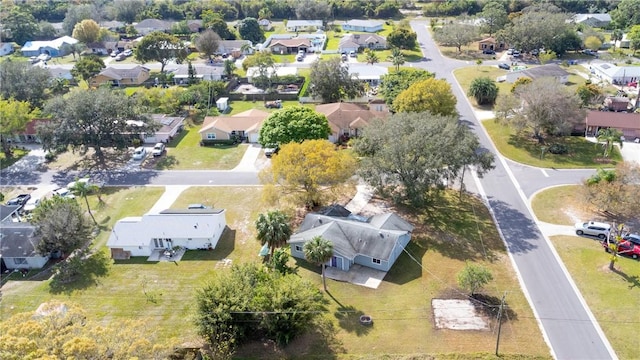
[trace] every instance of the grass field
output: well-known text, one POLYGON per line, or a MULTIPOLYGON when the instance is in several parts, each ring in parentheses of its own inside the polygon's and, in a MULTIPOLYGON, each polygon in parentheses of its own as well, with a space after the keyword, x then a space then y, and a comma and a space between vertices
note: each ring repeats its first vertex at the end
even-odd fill
POLYGON ((545 151, 543 159, 541 156, 542 152, 541 145, 534 139, 516 135, 510 127, 498 123, 490 119, 482 122, 493 142, 502 155, 512 160, 533 166, 548 168, 596 168, 604 166, 613 166, 622 159, 619 151, 616 147, 610 159, 603 159, 601 146, 594 144, 579 136, 569 136, 546 139, 545 148, 554 143, 563 144, 569 148, 569 154, 559 155, 552 154, 545 151))
MULTIPOLYGON (((252 102, 254 101, 233 101, 230 104, 231 111, 227 114, 232 116, 239 113, 249 110, 253 109, 257 109, 262 111, 273 112, 279 109, 266 108, 264 102, 260 101, 252 102)), ((301 106, 298 101, 282 101, 283 108, 294 106, 301 106)), ((306 104, 302 105, 303 106, 312 108, 316 107, 312 104, 306 104)))
POLYGON ((531 205, 539 220, 545 222, 555 224, 572 226, 577 222, 591 217, 584 204, 579 201, 581 185, 566 185, 547 189, 535 195, 531 201, 531 205))

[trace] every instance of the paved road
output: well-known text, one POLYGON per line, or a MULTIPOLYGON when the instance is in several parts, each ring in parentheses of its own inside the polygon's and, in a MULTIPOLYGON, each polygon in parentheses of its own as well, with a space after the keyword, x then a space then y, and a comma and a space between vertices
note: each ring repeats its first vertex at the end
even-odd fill
MULTIPOLYGON (((527 205, 525 189, 530 193, 547 181, 563 182, 569 174, 573 182, 577 181, 574 173, 562 171, 552 172, 553 178, 544 176, 542 171, 520 165, 514 166, 499 156, 495 169, 486 175, 480 182, 515 265, 530 303, 542 327, 553 356, 559 359, 608 359, 616 357, 598 325, 593 318, 549 243, 543 237, 527 205), (512 166, 520 181, 516 180, 512 166)), ((479 124, 464 93, 457 84, 452 72, 456 68, 467 65, 465 62, 443 58, 432 40, 424 22, 415 21, 410 24, 418 35, 418 40, 425 56, 428 60, 423 67, 435 73, 437 77, 446 79, 453 84, 452 88, 458 99, 458 110, 461 115, 461 120, 466 122, 479 137, 482 145, 498 155, 484 130, 479 124)))

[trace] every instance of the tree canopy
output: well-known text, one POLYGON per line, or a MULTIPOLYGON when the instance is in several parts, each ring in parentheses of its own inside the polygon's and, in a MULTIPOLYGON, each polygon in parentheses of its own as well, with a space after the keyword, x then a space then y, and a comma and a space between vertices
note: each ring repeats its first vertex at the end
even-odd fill
POLYGON ((355 77, 349 73, 348 65, 342 63, 340 58, 333 58, 326 60, 318 59, 312 64, 310 78, 310 88, 313 96, 321 98, 324 103, 329 103, 336 102, 343 99, 351 99, 364 94, 364 89, 363 84, 355 77))
POLYGON ((143 63, 151 61, 156 61, 161 63, 161 72, 163 72, 166 65, 169 61, 174 59, 179 62, 183 61, 188 55, 185 45, 176 36, 157 31, 144 36, 138 45, 135 50, 135 59, 143 63))
POLYGON ((277 155, 272 158, 271 167, 265 169, 261 175, 261 179, 265 185, 265 191, 272 191, 277 194, 278 200, 289 201, 297 205, 303 205, 310 208, 327 202, 335 198, 337 189, 354 174, 356 162, 348 152, 336 150, 335 145, 326 140, 309 140, 302 143, 290 143, 283 146, 277 155))
POLYGON ((298 106, 292 106, 272 113, 264 122, 260 129, 259 140, 260 144, 266 147, 272 147, 285 144, 292 142, 302 142, 306 140, 319 139, 327 139, 331 132, 326 116, 306 107, 298 106))
POLYGON ((640 13, 638 10, 640 7, 640 0, 621 0, 613 11, 611 11, 611 16, 612 20, 616 26, 623 29, 628 28, 635 25, 640 25, 640 13))
POLYGON ((398 71, 389 73, 381 77, 381 83, 378 90, 384 99, 386 104, 391 106, 393 102, 400 93, 408 88, 415 83, 430 78, 434 77, 434 74, 422 69, 414 68, 410 68, 406 69, 402 69, 398 71))
POLYGON ((263 245, 268 244, 270 251, 270 255, 273 255, 275 249, 284 246, 292 233, 289 218, 285 213, 275 210, 277 211, 270 211, 265 214, 259 214, 258 218, 256 222, 257 238, 261 243, 263 245))
POLYGON ((553 51, 558 55, 562 55, 568 50, 580 48, 582 41, 576 33, 571 24, 567 23, 568 15, 563 13, 558 13, 546 11, 527 11, 521 15, 512 19, 512 22, 506 25, 504 29, 499 32, 497 37, 502 40, 508 43, 513 47, 525 52, 541 49, 542 48, 553 51))
POLYGON ((2 39, 10 38, 19 45, 22 46, 28 41, 33 40, 39 31, 38 23, 30 12, 18 7, 13 7, 3 21, 2 34, 2 39))
POLYGON ((488 1, 484 6, 482 10, 478 15, 479 18, 483 20, 482 23, 482 27, 483 31, 487 33, 491 36, 497 31, 503 28, 508 21, 507 13, 504 4, 498 1, 488 1))
POLYGON ((47 255, 54 251, 60 251, 67 255, 90 242, 92 229, 90 221, 85 216, 82 210, 75 199, 58 196, 54 196, 49 199, 42 200, 38 207, 33 212, 32 222, 36 227, 36 234, 41 240, 37 246, 37 251, 43 255, 47 255))
POLYGON ((494 104, 498 95, 499 89, 495 82, 491 79, 487 77, 478 77, 471 82, 470 87, 468 92, 469 96, 474 97, 478 105, 494 104))
POLYGON ((221 41, 221 37, 212 30, 208 29, 198 35, 196 39, 196 47, 198 51, 206 56, 210 59, 213 54, 217 51, 221 41))
POLYGON ((396 26, 387 37, 387 41, 388 45, 392 47, 396 47, 402 49, 414 49, 417 44, 417 34, 409 27, 404 27, 396 26))
POLYGON ((236 34, 230 30, 227 24, 221 16, 217 13, 209 9, 207 9, 202 12, 203 27, 210 29, 220 36, 223 40, 236 40, 236 34))
POLYGON ((13 136, 23 132, 25 130, 27 123, 39 115, 39 111, 31 109, 31 105, 25 101, 10 100, 0 100, 0 141, 3 152, 8 159, 12 156, 12 152, 9 140, 13 136))
POLYGON ((457 113, 456 107, 457 99, 453 94, 449 83, 443 79, 428 78, 414 83, 405 90, 400 93, 393 102, 393 109, 398 112, 422 112, 427 111, 439 115, 452 115, 457 113))
POLYGON ((596 174, 584 181, 580 197, 588 207, 594 207, 601 212, 606 212, 613 215, 619 221, 625 221, 637 218, 637 215, 640 211, 640 204, 636 199, 636 194, 640 193, 640 166, 625 162, 618 164, 614 170, 609 170, 599 169, 596 174))
POLYGON ((238 21, 237 26, 240 37, 245 40, 250 40, 253 44, 257 44, 265 41, 265 37, 264 32, 258 22, 255 18, 248 17, 242 20, 238 21))
POLYGON ((461 48, 476 40, 478 36, 477 28, 473 25, 460 22, 446 23, 441 28, 437 28, 434 33, 434 40, 440 44, 446 46, 453 46, 457 48, 458 52, 461 52, 461 48))
POLYGON ((486 268, 484 266, 466 262, 464 268, 457 275, 457 281, 459 286, 469 292, 472 297, 493 279, 491 272, 486 268))
POLYGON ((82 56, 76 63, 71 71, 73 76, 82 80, 88 81, 94 76, 100 73, 105 67, 105 65, 102 59, 96 55, 89 55, 87 56, 82 56))
POLYGON ((98 40, 100 35, 100 27, 98 23, 91 19, 85 19, 76 24, 73 29, 72 36, 79 41, 86 44, 92 43, 98 40))
POLYGON ((46 99, 47 95, 46 91, 51 81, 51 73, 46 69, 39 67, 34 67, 27 62, 19 61, 13 61, 9 59, 4 61, 0 62, 0 95, 5 99, 12 98, 19 101, 28 101, 32 107, 40 107, 46 99))
POLYGON ((355 141, 354 150, 361 158, 359 172, 363 179, 384 196, 390 196, 397 202, 408 202, 416 206, 426 205, 431 198, 444 184, 463 176, 465 167, 473 165, 479 176, 493 168, 493 155, 482 149, 477 138, 468 127, 460 124, 454 116, 446 117, 423 112, 424 113, 396 113, 385 121, 379 120, 366 127, 361 137, 355 141))
POLYGON ((295 4, 295 14, 298 19, 313 19, 328 20, 331 15, 331 5, 327 1, 307 0, 298 0, 295 4))

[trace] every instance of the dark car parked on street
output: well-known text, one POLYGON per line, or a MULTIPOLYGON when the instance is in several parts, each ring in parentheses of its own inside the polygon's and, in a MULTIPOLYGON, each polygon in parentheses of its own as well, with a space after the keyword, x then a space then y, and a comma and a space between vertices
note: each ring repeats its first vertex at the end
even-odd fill
POLYGON ((499 68, 507 70, 510 70, 510 65, 509 65, 505 63, 500 63, 498 66, 499 68))

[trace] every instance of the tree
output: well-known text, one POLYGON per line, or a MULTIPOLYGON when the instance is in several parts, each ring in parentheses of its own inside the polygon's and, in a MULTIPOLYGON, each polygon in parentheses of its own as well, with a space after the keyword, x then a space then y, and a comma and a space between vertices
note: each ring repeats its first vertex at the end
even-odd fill
POLYGON ((151 61, 157 61, 161 63, 161 73, 163 73, 165 67, 169 60, 174 59, 179 62, 183 61, 187 56, 187 50, 183 43, 176 37, 159 31, 155 31, 143 37, 143 38, 139 43, 135 50, 135 59, 143 63, 151 61))
POLYGON ((640 6, 640 0, 623 0, 619 2, 617 7, 611 13, 611 17, 614 24, 618 27, 623 29, 628 28, 632 26, 640 24, 640 14, 637 10, 640 6))
POLYGON ((396 68, 396 72, 400 71, 400 66, 402 66, 405 62, 404 56, 399 48, 395 47, 391 49, 391 54, 388 58, 396 68))
POLYGON ((75 90, 65 97, 55 97, 46 104, 44 112, 51 116, 52 120, 38 130, 46 150, 62 146, 93 148, 99 160, 104 163, 104 154, 101 147, 120 148, 125 148, 129 146, 132 139, 140 134, 153 134, 159 125, 141 114, 135 104, 135 100, 124 93, 106 88, 85 90, 75 90))
POLYGON ((219 35, 212 30, 208 29, 198 35, 196 39, 196 47, 200 53, 204 54, 210 60, 213 54, 215 54, 218 49, 219 45, 222 40, 219 35))
POLYGON ((85 19, 75 25, 73 29, 72 36, 79 41, 86 44, 92 43, 98 40, 100 33, 100 26, 94 20, 90 19, 85 19))
POLYGON ((482 287, 490 282, 493 278, 491 272, 486 268, 480 265, 473 264, 467 261, 464 268, 457 275, 457 281, 459 286, 464 289, 470 292, 470 293, 473 298, 482 287))
POLYGON ((533 81, 532 78, 525 76, 521 77, 519 77, 513 84, 510 90, 510 93, 514 94, 517 88, 521 87, 520 86, 529 84, 533 81))
POLYGON ((390 47, 396 47, 402 49, 414 49, 417 44, 417 35, 411 28, 403 27, 395 27, 389 34, 387 38, 387 42, 390 47))
POLYGON ((10 99, 8 100, 0 100, 0 143, 4 154, 6 158, 12 157, 12 152, 10 140, 13 136, 24 132, 27 124, 33 119, 39 115, 39 111, 33 110, 28 102, 10 99))
POLYGON ((270 89, 276 77, 276 73, 277 65, 276 61, 271 53, 267 51, 259 52, 250 58, 252 60, 243 62, 243 66, 252 66, 257 68, 257 73, 254 74, 252 82, 257 87, 264 90, 270 89))
POLYGON ((623 39, 624 35, 624 31, 618 28, 617 28, 612 31, 610 39, 613 44, 614 51, 615 49, 617 41, 619 41, 623 39))
POLYGON ((640 166, 625 162, 618 164, 614 170, 599 169, 596 174, 584 181, 579 198, 584 200, 584 204, 588 207, 595 207, 598 211, 613 217, 619 221, 625 221, 635 219, 640 209, 640 204, 636 199, 636 195, 640 190, 640 166))
POLYGON ((339 101, 346 98, 351 99, 364 94, 364 88, 361 82, 355 77, 349 73, 348 65, 342 63, 339 58, 332 58, 327 60, 318 59, 312 64, 310 78, 310 88, 313 96, 321 98, 324 103, 330 103, 339 101))
POLYGON ((457 118, 453 116, 448 117, 425 113, 396 113, 384 121, 376 121, 365 128, 362 136, 356 139, 353 149, 360 158, 360 176, 378 192, 383 196, 389 196, 398 203, 407 202, 415 206, 422 206, 428 204, 431 198, 441 189, 443 184, 462 176, 465 167, 473 165, 480 177, 493 167, 493 157, 490 152, 482 151, 478 139, 467 126, 459 124, 457 118))
POLYGON ((602 103, 603 92, 601 87, 597 85, 593 84, 585 84, 578 87, 576 91, 577 96, 581 99, 582 106, 586 106, 598 104, 602 103))
POLYGON ((328 2, 323 0, 319 1, 315 0, 300 0, 296 2, 295 9, 296 19, 315 19, 328 20, 331 15, 331 8, 328 2))
POLYGON ((306 259, 311 262, 317 265, 321 266, 321 270, 323 283, 323 286, 325 293, 327 290, 325 272, 325 264, 332 258, 333 254, 333 244, 328 240, 320 236, 315 236, 304 244, 303 249, 306 259))
POLYGON ((306 140, 321 139, 327 139, 331 132, 326 116, 306 107, 298 106, 292 106, 272 113, 264 122, 260 130, 260 145, 267 147, 272 147, 276 145, 283 145, 292 142, 302 142, 306 140))
POLYGON ((96 55, 87 55, 89 56, 84 56, 78 60, 71 71, 72 75, 77 78, 83 80, 88 81, 94 76, 100 73, 105 67, 105 65, 102 59, 96 55))
POLYGON ((67 35, 72 35, 75 25, 83 20, 88 19, 100 19, 97 7, 89 4, 81 4, 77 5, 70 5, 67 9, 63 23, 63 29, 67 35))
POLYGON ((535 80, 528 84, 518 86, 513 94, 499 97, 496 106, 496 114, 499 121, 513 125, 517 132, 527 131, 540 142, 543 142, 545 135, 568 135, 576 124, 584 120, 584 112, 580 107, 580 101, 574 93, 569 92, 565 86, 553 78, 542 78, 535 80))
POLYGON ((413 68, 409 68, 396 71, 382 76, 379 88, 379 92, 384 99, 387 105, 391 106, 398 95, 403 91, 409 88, 414 83, 434 77, 434 74, 422 69, 413 68))
POLYGON ((36 36, 35 37, 36 40, 42 40, 53 39, 57 37, 58 33, 51 23, 44 21, 40 21, 38 24, 38 32, 36 36))
POLYGON ((261 179, 265 186, 266 192, 275 191, 279 193, 279 200, 288 201, 311 208, 326 202, 334 196, 338 188, 354 174, 355 168, 355 161, 349 153, 337 150, 335 145, 326 140, 309 140, 302 143, 290 143, 282 146, 278 154, 272 158, 271 167, 265 169, 261 175, 261 179))
POLYGON ((265 41, 265 37, 264 32, 255 18, 246 18, 237 22, 237 26, 240 37, 245 40, 248 40, 255 44, 260 43, 265 41))
POLYGON ((590 36, 585 39, 584 43, 587 48, 596 51, 602 46, 602 42, 598 37, 594 36, 590 36))
POLYGON ((456 98, 453 94, 450 86, 446 80, 442 79, 429 78, 415 83, 399 94, 393 103, 394 110, 398 112, 421 112, 428 111, 434 114, 443 115, 451 115, 456 114, 456 98))
POLYGON ((68 189, 77 197, 82 197, 85 201, 88 212, 96 227, 98 224, 91 210, 88 200, 88 196, 92 194, 98 193, 101 189, 96 185, 90 183, 86 181, 80 181, 76 180, 73 186, 68 189))
POLYGON ((577 48, 581 47, 581 40, 577 35, 575 31, 569 23, 567 23, 568 15, 561 13, 554 13, 547 11, 529 11, 513 19, 511 23, 498 33, 498 38, 514 47, 526 52, 543 48, 547 50, 551 50, 562 56, 567 49, 577 48))
POLYGON ((286 245, 287 241, 292 233, 288 216, 284 213, 276 210, 277 211, 270 211, 265 214, 259 214, 258 218, 256 222, 257 238, 261 243, 261 245, 268 244, 270 251, 270 256, 273 256, 275 249, 286 245))
POLYGON ((484 5, 483 10, 478 15, 479 18, 483 20, 482 25, 483 32, 489 33, 489 36, 491 36, 497 31, 501 29, 508 22, 507 13, 505 8, 503 4, 497 1, 490 1, 484 5))
POLYGON ((544 51, 539 53, 538 58, 541 64, 545 64, 549 63, 554 60, 557 59, 557 54, 553 51, 548 50, 550 51, 544 51))
POLYGON ((631 28, 631 30, 627 33, 627 37, 630 42, 630 48, 634 51, 634 55, 639 48, 640 50, 640 25, 636 25, 631 28))
POLYGON ((623 133, 617 129, 611 128, 607 128, 599 130, 597 137, 598 144, 602 143, 604 151, 602 156, 609 157, 613 151, 615 143, 619 143, 621 149, 624 143, 622 139, 623 133))
POLYGON ((71 53, 73 56, 74 60, 76 59, 76 55, 80 55, 86 48, 86 45, 82 43, 78 42, 73 44, 68 44, 66 43, 61 47, 61 51, 65 53, 71 53))
POLYGON ((453 22, 444 25, 434 32, 434 40, 440 44, 446 46, 453 46, 457 48, 458 53, 460 53, 462 47, 467 45, 476 40, 477 36, 477 30, 475 26, 463 23, 453 22))
POLYGON ((18 101, 28 101, 32 107, 40 107, 47 97, 46 90, 51 80, 51 74, 47 69, 31 66, 28 62, 18 61, 12 61, 10 59, 0 62, 0 94, 4 99, 8 99, 12 98, 18 101))
POLYGON ((9 38, 21 46, 25 44, 28 41, 33 40, 39 31, 38 23, 30 12, 16 6, 12 8, 6 18, 4 19, 2 29, 2 39, 9 38))
POLYGON ((130 24, 134 22, 138 13, 146 6, 143 0, 115 0, 113 4, 115 19, 116 19, 125 23, 130 24))
POLYGON ((223 64, 224 68, 224 75, 225 75, 227 79, 231 79, 235 76, 236 66, 234 61, 232 60, 226 59, 223 64))
POLYGON ((91 225, 83 213, 75 199, 58 196, 53 196, 52 198, 43 200, 33 212, 32 222, 36 227, 36 234, 41 240, 37 245, 37 249, 38 253, 44 256, 48 255, 54 251, 60 251, 64 254, 70 254, 75 250, 80 248, 90 242, 92 237, 92 230, 91 225))
POLYGON ((479 105, 493 105, 497 98, 499 89, 493 80, 487 77, 479 77, 474 79, 471 83, 469 88, 468 95, 474 97, 479 105))
POLYGON ((366 49, 365 51, 366 59, 367 64, 373 65, 374 64, 380 61, 377 55, 374 51, 370 49, 366 49))
POLYGON ((220 14, 208 9, 203 11, 201 17, 203 21, 203 28, 210 29, 220 36, 223 40, 235 40, 236 36, 229 28, 226 22, 221 18, 220 14))

